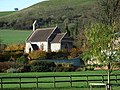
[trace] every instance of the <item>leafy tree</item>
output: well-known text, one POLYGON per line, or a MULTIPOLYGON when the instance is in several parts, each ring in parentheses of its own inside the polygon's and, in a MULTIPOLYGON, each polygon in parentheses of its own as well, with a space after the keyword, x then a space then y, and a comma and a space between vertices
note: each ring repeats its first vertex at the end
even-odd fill
POLYGON ((114 64, 111 62, 114 62, 118 60, 119 60, 119 56, 118 58, 119 54, 118 55, 119 51, 118 52, 116 47, 115 49, 115 41, 117 38, 114 32, 115 32, 116 28, 115 24, 114 24, 111 26, 103 24, 94 24, 88 29, 86 29, 85 34, 85 35, 87 39, 88 44, 90 45, 89 52, 91 54, 91 58, 93 58, 97 60, 99 61, 97 62, 101 62, 107 65, 108 65, 108 84, 110 84, 110 73, 112 70, 111 64, 112 65, 114 64))

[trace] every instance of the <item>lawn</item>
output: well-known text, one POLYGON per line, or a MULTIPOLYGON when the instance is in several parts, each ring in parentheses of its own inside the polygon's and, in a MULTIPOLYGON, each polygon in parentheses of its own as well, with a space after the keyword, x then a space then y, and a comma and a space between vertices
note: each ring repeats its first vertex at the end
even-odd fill
POLYGON ((25 41, 28 36, 31 32, 31 30, 0 30, 0 39, 3 41, 1 42, 7 44, 18 43, 25 43, 25 41))
MULTIPOLYGON (((87 88, 86 83, 87 82, 73 82, 73 87, 70 87, 70 82, 64 82, 60 83, 56 83, 56 86, 58 87, 54 88, 53 89, 54 85, 53 83, 39 83, 39 89, 36 89, 36 85, 35 83, 33 84, 22 84, 22 88, 26 88, 24 89, 20 89, 23 90, 89 90, 89 88, 87 88), (34 89, 31 89, 32 88, 34 89)), ((21 73, 0 73, 0 77, 9 76, 7 77, 12 76, 12 77, 15 76, 13 77, 18 76, 25 77, 25 76, 29 77, 30 76, 60 76, 75 75, 97 75, 101 74, 99 75, 104 75, 108 73, 105 71, 81 71, 79 72, 37 72, 21 73)), ((11 90, 21 90, 19 89, 12 89, 15 88, 19 88, 19 84, 15 84, 13 85, 4 85, 5 88, 12 88, 11 90)), ((38 81, 53 81, 54 78, 49 77, 47 78, 39 78, 38 81)), ((25 81, 29 82, 32 81, 36 81, 36 79, 30 78, 28 79, 24 78, 23 80, 23 78, 20 80, 24 82, 25 81)), ((58 77, 55 79, 59 81, 64 80, 69 80, 69 78, 67 77, 58 77)), ((8 82, 9 80, 9 82, 12 81, 17 81, 15 82, 19 81, 19 77, 18 79, 3 79, 8 82)), ((95 88, 92 90, 105 90, 105 88, 103 87, 101 88, 95 88)), ((82 78, 76 77, 75 77, 71 80, 83 79, 87 79, 83 77, 82 78)), ((120 86, 118 87, 119 86, 115 86, 114 85, 113 90, 118 90, 120 87, 120 86)), ((113 71, 112 74, 120 74, 120 71, 113 71)), ((102 77, 91 77, 88 79, 99 79, 102 77)), ((6 90, 10 90, 11 89, 4 89, 6 90)), ((120 79, 120 75, 118 78, 120 79)), ((120 81, 117 82, 120 83, 120 81)))

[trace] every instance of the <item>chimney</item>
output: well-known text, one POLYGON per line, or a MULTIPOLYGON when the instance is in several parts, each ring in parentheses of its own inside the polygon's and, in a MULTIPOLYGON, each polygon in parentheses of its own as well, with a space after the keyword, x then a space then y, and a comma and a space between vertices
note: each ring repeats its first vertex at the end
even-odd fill
POLYGON ((33 24, 33 31, 35 31, 35 29, 36 19, 33 24))

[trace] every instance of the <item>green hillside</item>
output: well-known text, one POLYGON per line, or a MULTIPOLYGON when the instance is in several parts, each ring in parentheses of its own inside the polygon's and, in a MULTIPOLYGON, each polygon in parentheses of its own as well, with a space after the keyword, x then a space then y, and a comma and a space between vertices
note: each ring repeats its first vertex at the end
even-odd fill
POLYGON ((0 28, 6 28, 23 29, 32 29, 32 24, 35 19, 37 19, 38 23, 37 27, 44 27, 55 26, 57 24, 61 26, 63 26, 65 22, 68 23, 72 24, 74 27, 74 24, 72 23, 76 22, 76 19, 79 19, 79 22, 86 22, 86 18, 90 18, 92 13, 95 12, 95 7, 97 0, 48 0, 50 1, 46 1, 39 3, 38 3, 32 6, 27 8, 11 14, 3 17, 0 17, 0 28))
POLYGON ((12 14, 12 13, 16 11, 2 11, 4 12, 0 12, 0 17, 12 14))

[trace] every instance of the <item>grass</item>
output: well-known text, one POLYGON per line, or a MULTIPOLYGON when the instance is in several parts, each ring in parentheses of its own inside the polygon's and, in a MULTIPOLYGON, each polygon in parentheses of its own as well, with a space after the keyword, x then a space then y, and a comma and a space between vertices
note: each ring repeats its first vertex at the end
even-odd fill
MULTIPOLYGON (((20 73, 0 73, 0 76, 45 76, 48 75, 46 76, 60 75, 64 76, 69 75, 97 75, 102 74, 100 75, 105 75, 108 73, 104 70, 100 70, 98 71, 87 71, 73 72, 34 72, 20 73)), ((116 70, 111 73, 112 74, 120 74, 120 71, 118 70, 116 70)))
MULTIPOLYGON (((36 84, 22 84, 22 87, 25 89, 21 89, 21 90, 89 90, 86 85, 86 82, 73 82, 73 86, 74 87, 70 88, 70 84, 69 82, 65 82, 63 83, 56 83, 57 88, 53 88, 54 84, 53 83, 49 84, 47 83, 43 84, 45 83, 40 83, 39 85, 39 89, 36 89, 36 84)), ((28 76, 26 77, 31 76, 52 76, 56 75, 55 76, 59 75, 63 76, 70 75, 89 75, 93 74, 96 75, 103 74, 101 75, 107 74, 105 70, 104 72, 103 70, 101 71, 88 71, 72 72, 37 72, 21 73, 0 73, 0 77, 5 76, 28 76)), ((17 84, 12 85, 8 84, 10 85, 4 85, 4 87, 9 89, 4 89, 6 90, 10 90, 10 89, 11 87, 12 89, 11 90, 15 90, 13 88, 20 88, 19 87, 19 85, 17 84)), ((54 78, 39 78, 38 81, 53 81, 54 78)), ((69 77, 59 77, 57 78, 55 79, 57 80, 69 80, 69 77)), ((22 81, 26 81, 28 82, 32 81, 36 81, 36 79, 31 79, 33 78, 28 79, 24 78, 26 79, 22 79, 22 81)), ((5 81, 19 81, 19 79, 2 79, 5 81)), ((83 78, 75 77, 71 79, 76 80, 80 80, 82 79, 83 80, 87 78, 81 77, 83 78)), ((101 88, 95 88, 92 90, 105 90, 105 88, 103 87, 101 88)), ((120 71, 116 70, 118 71, 113 71, 112 74, 120 74, 120 71)), ((88 79, 101 79, 101 77, 91 77, 88 79)), ((114 85, 113 90, 119 90, 120 87, 115 86, 114 85)), ((20 90, 20 89, 15 89, 16 90, 20 90)), ((120 83, 120 81, 117 82, 120 83)), ((120 78, 119 76, 118 78, 120 78)))
POLYGON ((31 31, 29 30, 30 31, 24 30, 0 30, 0 39, 3 41, 1 42, 6 44, 19 43, 25 43, 26 38, 27 38, 31 31))
POLYGON ((16 11, 2 11, 4 12, 0 12, 0 17, 4 16, 9 15, 15 12, 16 11))

